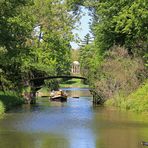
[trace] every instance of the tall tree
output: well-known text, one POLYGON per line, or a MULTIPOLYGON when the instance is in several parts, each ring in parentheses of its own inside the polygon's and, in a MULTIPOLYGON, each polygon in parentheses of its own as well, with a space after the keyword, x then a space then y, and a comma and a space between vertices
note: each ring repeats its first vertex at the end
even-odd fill
POLYGON ((75 19, 70 12, 69 6, 65 1, 61 2, 61 0, 53 0, 37 1, 39 0, 29 1, 30 0, 20 1, 17 0, 13 1, 0 1, 0 14, 2 19, 0 19, 0 30, 2 30, 0 33, 0 51, 1 71, 0 69, 1 77, 1 83, 6 86, 6 82, 12 85, 13 88, 20 89, 19 85, 24 85, 22 82, 26 83, 26 81, 32 78, 36 77, 59 74, 59 75, 70 72, 70 44, 69 44, 72 39, 72 33, 71 31, 75 22, 75 19))
POLYGON ((84 38, 81 42, 81 46, 84 46, 90 44, 93 40, 93 36, 92 38, 88 32, 84 37, 84 38))
POLYGON ((147 35, 148 31, 147 25, 148 13, 147 6, 148 8, 148 3, 144 0, 133 0, 123 1, 111 0, 109 1, 105 0, 101 0, 96 3, 94 8, 95 8, 97 16, 98 21, 95 22, 94 33, 95 31, 96 40, 96 44, 98 44, 98 47, 102 49, 103 50, 109 49, 113 44, 123 45, 129 49, 129 51, 135 54, 143 56, 146 52, 148 45, 147 43, 148 39, 147 35))
POLYGON ((9 84, 18 85, 19 82, 21 78, 21 68, 22 64, 21 55, 28 53, 29 47, 28 49, 27 43, 26 45, 27 41, 31 36, 31 34, 33 26, 33 20, 30 13, 25 10, 33 4, 32 2, 27 0, 23 1, 13 0, 15 1, 11 1, 7 0, 9 1, 1 1, 0 4, 0 17, 1 15, 0 24, 0 45, 1 49, 0 60, 1 71, 1 76, 6 75, 2 77, 6 79, 1 79, 1 84, 5 84, 2 82, 9 82, 9 84))

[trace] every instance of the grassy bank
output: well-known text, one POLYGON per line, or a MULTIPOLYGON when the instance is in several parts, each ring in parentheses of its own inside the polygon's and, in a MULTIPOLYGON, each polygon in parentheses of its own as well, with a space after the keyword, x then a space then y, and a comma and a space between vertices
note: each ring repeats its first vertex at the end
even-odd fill
POLYGON ((119 95, 119 96, 112 99, 110 99, 107 101, 106 102, 107 105, 111 105, 113 106, 120 107, 122 109, 130 110, 136 112, 148 112, 148 82, 147 80, 144 84, 135 91, 131 93, 131 94, 126 97, 124 97, 121 95, 119 95))
POLYGON ((2 117, 5 111, 5 109, 4 105, 0 100, 0 119, 2 117))
POLYGON ((69 88, 74 87, 83 88, 90 87, 82 82, 84 81, 83 80, 77 79, 72 79, 62 82, 59 86, 61 87, 59 88, 64 88, 71 87, 69 88))
POLYGON ((21 99, 20 98, 17 94, 12 92, 8 92, 4 93, 5 92, 0 92, 0 117, 2 117, 5 111, 6 111, 16 106, 23 104, 23 100, 21 99))
POLYGON ((38 89, 38 93, 37 96, 39 97, 43 97, 50 96, 50 89, 49 88, 45 86, 46 87, 42 87, 39 91, 38 89))

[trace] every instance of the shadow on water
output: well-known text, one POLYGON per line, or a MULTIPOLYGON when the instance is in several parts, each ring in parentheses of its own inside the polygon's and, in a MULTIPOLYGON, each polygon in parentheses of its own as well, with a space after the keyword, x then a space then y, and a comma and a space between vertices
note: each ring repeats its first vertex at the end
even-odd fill
POLYGON ((147 116, 143 116, 127 112, 122 112, 117 110, 113 108, 108 108, 96 106, 93 106, 92 101, 92 97, 87 89, 69 88, 71 89, 64 89, 69 96, 68 101, 64 103, 58 102, 49 102, 48 98, 38 98, 37 104, 32 106, 28 105, 25 105, 20 108, 17 108, 8 112, 4 119, 0 120, 0 147, 5 148, 70 148, 133 148, 142 148, 141 141, 148 141, 148 123, 147 116), (74 94, 80 97, 78 98, 73 98, 74 94))

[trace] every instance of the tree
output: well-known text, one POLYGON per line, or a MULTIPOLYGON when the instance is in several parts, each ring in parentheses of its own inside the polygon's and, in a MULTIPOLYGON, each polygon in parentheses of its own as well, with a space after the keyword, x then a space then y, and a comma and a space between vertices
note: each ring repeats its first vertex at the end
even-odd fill
MULTIPOLYGON (((0 23, 0 31, 1 29, 0 36, 0 44, 1 50, 0 59, 0 63, 3 75, 3 77, 6 80, 2 79, 1 80, 1 84, 5 84, 3 82, 7 80, 8 83, 9 81, 9 86, 13 85, 12 86, 12 88, 16 88, 14 87, 19 85, 18 84, 21 78, 21 67, 23 64, 21 59, 21 55, 28 53, 29 47, 28 49, 27 43, 26 45, 27 41, 31 36, 31 32, 33 27, 33 23, 31 15, 26 11, 25 10, 33 4, 32 2, 27 0, 23 1, 19 1, 15 0, 16 1, 1 1, 0 4, 0 17, 1 15, 0 23)), ((8 85, 7 86, 9 89, 8 85)))
POLYGON ((18 90, 23 86, 27 84, 30 79, 36 77, 52 75, 60 75, 70 73, 70 40, 72 40, 72 35, 71 31, 75 22, 75 18, 72 17, 73 14, 70 13, 66 1, 62 2, 59 0, 48 0, 42 1, 34 0, 34 2, 28 0, 22 1, 0 1, 0 12, 1 16, 0 25, 0 30, 2 30, 0 33, 0 47, 2 47, 0 52, 1 78, 1 84, 6 85, 8 89, 12 88, 18 90), (33 31, 36 26, 40 28, 39 30, 35 32, 41 34, 40 39, 34 35, 33 31), (6 82, 9 82, 10 86, 7 85, 6 82))
POLYGON ((148 18, 148 9, 147 11, 148 3, 144 0, 119 0, 121 1, 113 0, 98 0, 94 1, 86 0, 85 5, 90 8, 90 11, 92 11, 93 19, 93 23, 91 27, 95 37, 94 44, 89 44, 81 48, 80 52, 81 66, 81 70, 84 76, 88 78, 90 86, 93 87, 94 94, 98 94, 97 97, 100 102, 100 97, 104 100, 115 97, 115 95, 128 95, 138 87, 147 77, 147 59, 148 39, 148 26, 147 22, 148 18))
POLYGON ((144 0, 139 0, 119 1, 113 0, 109 1, 105 0, 100 0, 102 1, 98 1, 94 8, 95 8, 95 10, 98 21, 95 21, 94 28, 94 33, 96 37, 96 43, 100 49, 104 51, 109 49, 109 48, 115 44, 124 46, 128 48, 129 52, 133 53, 131 54, 136 54, 140 56, 143 56, 146 52, 148 46, 147 43, 148 39, 147 35, 148 31, 147 25, 148 13, 147 6, 148 8, 148 3, 144 0))
POLYGON ((36 1, 36 3, 34 7, 34 13, 37 13, 37 16, 36 15, 36 20, 37 24, 41 26, 41 30, 43 33, 43 41, 40 45, 40 47, 49 52, 51 56, 50 57, 55 61, 56 73, 54 74, 60 74, 69 73, 70 71, 70 44, 69 44, 72 39, 72 35, 71 31, 73 28, 73 24, 75 23, 75 19, 73 18, 73 14, 70 14, 66 2, 62 2, 62 4, 60 0, 50 1, 52 0, 47 0, 43 2, 36 1), (40 9, 40 13, 38 13, 36 12, 40 9))
POLYGON ((93 36, 92 38, 88 32, 84 37, 83 41, 81 41, 81 46, 83 46, 87 45, 93 41, 93 36))

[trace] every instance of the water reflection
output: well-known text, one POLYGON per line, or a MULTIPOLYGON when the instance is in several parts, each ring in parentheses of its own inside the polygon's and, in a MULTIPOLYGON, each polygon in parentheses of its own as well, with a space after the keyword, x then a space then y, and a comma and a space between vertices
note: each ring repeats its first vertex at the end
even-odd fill
POLYGON ((68 97, 75 97, 73 98, 78 97, 86 97, 91 96, 90 92, 88 88, 80 88, 82 89, 78 88, 62 88, 62 90, 66 92, 68 95, 68 97))
POLYGON ((99 133, 101 138, 100 140, 97 140, 97 148, 101 146, 101 147, 108 148, 142 148, 141 141, 148 138, 148 135, 140 134, 144 131, 148 133, 148 121, 142 119, 141 115, 135 114, 134 113, 117 111, 117 110, 110 108, 97 108, 94 110, 95 114, 95 125, 94 125, 96 133, 99 133), (101 121, 98 127, 97 121, 101 121))
POLYGON ((6 133, 2 135, 1 133, 0 136, 0 147, 3 148, 69 148, 70 146, 68 141, 62 137, 58 136, 60 135, 44 134, 40 133, 32 134, 16 132, 12 133, 9 132, 9 133, 6 134, 6 133))
MULTIPOLYGON (((9 112, 3 120, 0 120, 0 148, 65 148, 142 148, 141 141, 148 141, 148 123, 147 116, 143 116, 127 112, 118 111, 112 108, 98 107, 97 106, 93 107, 92 102, 92 98, 88 91, 85 89, 76 94, 81 98, 72 98, 73 94, 70 90, 67 90, 67 93, 69 93, 69 97, 67 103, 53 102, 49 103, 48 98, 40 98, 37 104, 33 106, 25 105, 21 108, 17 108, 9 112)), ((75 93, 79 90, 75 90, 74 89, 75 93)))
POLYGON ((90 97, 84 98, 86 99, 82 98, 78 100, 77 99, 73 99, 69 100, 69 107, 73 108, 72 109, 72 112, 70 114, 71 118, 74 118, 76 122, 75 123, 73 127, 69 129, 68 134, 70 141, 70 148, 76 148, 74 147, 85 148, 95 148, 96 146, 95 138, 93 130, 93 118, 91 102, 91 98, 90 97), (88 101, 84 100, 87 99, 88 101), (85 102, 85 107, 84 105, 85 102))
POLYGON ((71 130, 72 135, 71 133, 70 136, 70 148, 76 148, 76 146, 79 148, 96 148, 96 143, 94 135, 91 129, 87 128, 82 128, 84 129, 77 129, 71 130))

